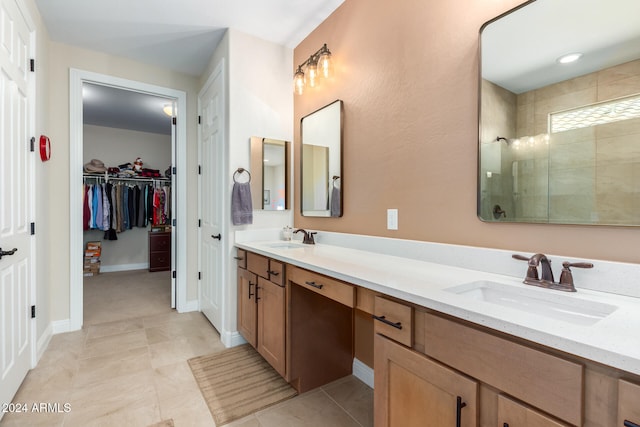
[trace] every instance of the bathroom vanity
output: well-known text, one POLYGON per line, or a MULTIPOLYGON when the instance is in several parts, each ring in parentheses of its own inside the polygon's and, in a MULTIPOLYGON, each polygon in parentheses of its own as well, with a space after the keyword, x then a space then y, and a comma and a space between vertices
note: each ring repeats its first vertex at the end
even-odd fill
MULTIPOLYGON (((486 249, 485 263, 490 265, 502 257, 512 270, 522 272, 521 277, 478 270, 471 260, 470 268, 427 261, 430 243, 406 242, 383 239, 389 254, 354 248, 368 246, 362 243, 347 247, 327 244, 307 245, 295 242, 246 240, 238 242, 238 321, 240 333, 301 393, 350 373, 359 347, 372 346, 374 381, 374 414, 376 426, 450 425, 471 426, 632 426, 640 424, 640 299, 579 288, 586 273, 576 279, 578 293, 568 294, 521 284, 526 268, 499 251, 486 249), (371 328, 357 328, 355 320, 365 318, 371 328), (396 255, 410 248, 411 258, 396 255), (525 301, 533 310, 517 304, 525 301)), ((469 253, 485 249, 442 245, 435 249, 464 264, 469 253)))

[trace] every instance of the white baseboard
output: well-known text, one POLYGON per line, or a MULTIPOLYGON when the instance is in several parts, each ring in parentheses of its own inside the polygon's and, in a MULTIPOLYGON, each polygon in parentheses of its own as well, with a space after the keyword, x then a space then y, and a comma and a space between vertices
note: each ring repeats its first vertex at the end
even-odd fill
POLYGON ((229 348, 241 345, 247 342, 238 331, 231 332, 227 331, 221 333, 221 340, 225 347, 229 348))
POLYGON ((36 352, 33 367, 35 367, 40 360, 42 356, 46 350, 50 342, 53 335, 53 324, 50 322, 45 330, 42 335, 38 338, 36 346, 36 352))
POLYGON ((131 264, 109 265, 103 265, 99 268, 101 273, 117 272, 122 271, 141 270, 150 268, 148 263, 138 263, 136 264, 131 264))
POLYGON ((52 331, 53 335, 72 331, 71 330, 71 324, 70 319, 63 319, 65 320, 60 320, 51 322, 52 327, 52 331))
POLYGON ((195 300, 188 301, 182 306, 177 308, 178 313, 183 313, 196 311, 200 311, 199 302, 199 300, 195 299, 195 300))
POLYGON ((354 358, 352 371, 354 376, 360 380, 373 389, 374 387, 374 370, 356 358, 354 358))

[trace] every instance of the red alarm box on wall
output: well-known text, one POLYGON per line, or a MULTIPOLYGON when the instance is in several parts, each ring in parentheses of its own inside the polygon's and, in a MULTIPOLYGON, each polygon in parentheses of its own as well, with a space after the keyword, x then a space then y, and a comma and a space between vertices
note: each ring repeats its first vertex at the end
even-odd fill
POLYGON ((50 141, 48 137, 44 135, 40 135, 39 147, 41 160, 44 162, 49 160, 51 156, 51 152, 50 141))

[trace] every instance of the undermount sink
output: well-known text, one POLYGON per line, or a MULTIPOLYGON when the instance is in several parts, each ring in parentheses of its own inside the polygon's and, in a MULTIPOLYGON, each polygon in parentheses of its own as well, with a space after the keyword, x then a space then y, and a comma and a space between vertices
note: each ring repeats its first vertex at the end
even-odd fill
POLYGON ((280 243, 276 243, 268 244, 266 246, 273 249, 288 249, 303 248, 303 245, 298 243, 293 243, 284 242, 280 243))
POLYGON ((557 320, 584 326, 592 325, 614 312, 619 307, 612 305, 583 299, 558 293, 558 291, 521 288, 491 281, 477 281, 448 288, 444 290, 453 293, 475 300, 511 308, 557 320))

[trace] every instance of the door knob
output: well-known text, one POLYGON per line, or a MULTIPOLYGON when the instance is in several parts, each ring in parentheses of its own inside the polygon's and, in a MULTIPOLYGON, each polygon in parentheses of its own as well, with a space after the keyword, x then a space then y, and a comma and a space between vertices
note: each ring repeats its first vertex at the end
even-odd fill
POLYGON ((221 234, 219 233, 216 235, 212 235, 210 236, 214 239, 216 239, 221 241, 221 234))
POLYGON ((14 249, 7 251, 3 251, 1 247, 0 249, 0 258, 1 260, 3 256, 7 256, 12 255, 19 249, 15 248, 14 249))

